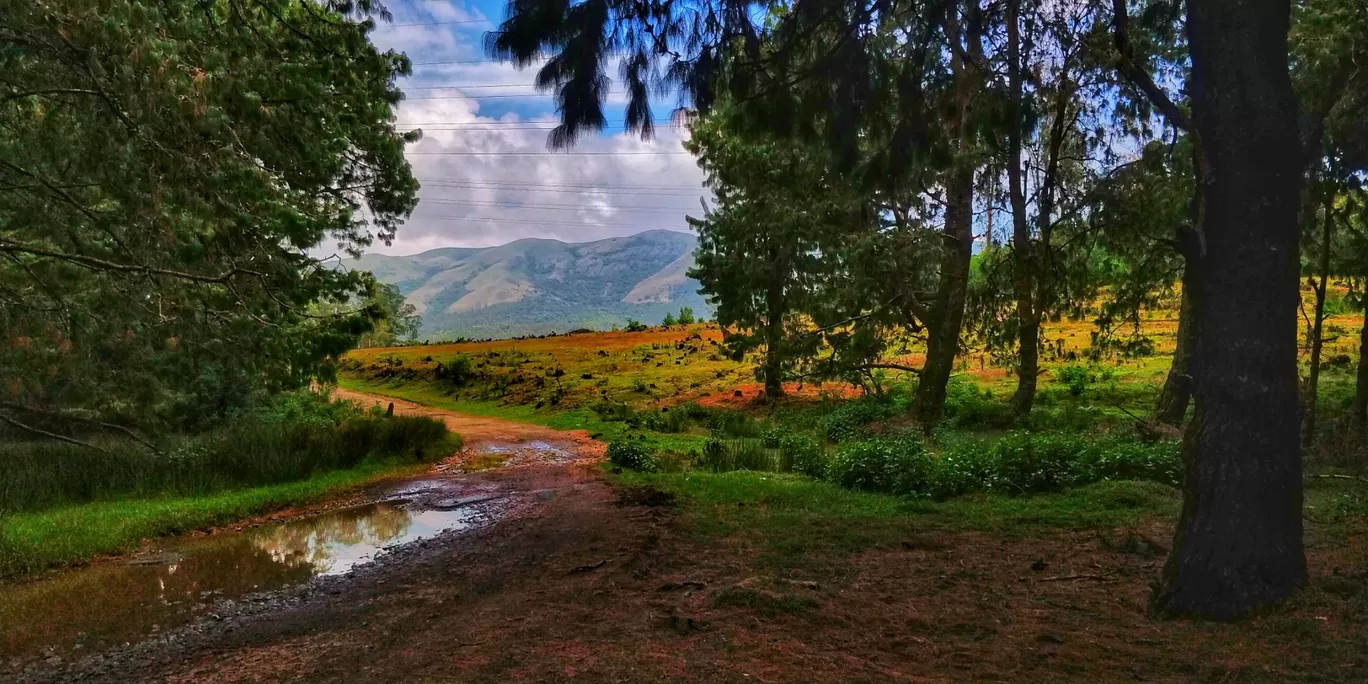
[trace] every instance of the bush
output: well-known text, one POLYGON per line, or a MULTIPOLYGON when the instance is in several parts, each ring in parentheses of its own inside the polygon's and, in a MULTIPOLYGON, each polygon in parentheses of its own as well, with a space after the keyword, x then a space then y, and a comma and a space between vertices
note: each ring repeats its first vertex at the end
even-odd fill
POLYGON ((616 466, 644 472, 655 472, 659 470, 659 465, 652 449, 641 435, 628 435, 622 438, 610 441, 607 452, 608 459, 616 466))
POLYGON ((843 403, 822 418, 820 428, 825 438, 834 443, 840 443, 867 436, 867 431, 863 428, 870 423, 890 417, 897 411, 891 402, 870 398, 863 398, 843 403))
POLYGON ((678 314, 677 319, 678 324, 683 325, 690 325, 695 323, 695 314, 691 307, 681 307, 678 314))
POLYGON ((1089 445, 1082 437, 1057 433, 1031 433, 1017 432, 1003 437, 992 446, 990 453, 991 471, 985 483, 988 489, 1021 493, 1055 491, 1081 480, 1089 445))
POLYGON ((705 442, 699 461, 699 465, 713 472, 727 472, 741 470, 773 472, 787 472, 789 468, 781 451, 767 448, 758 439, 727 439, 714 435, 705 442))
POLYGON ((3 443, 4 458, 0 460, 0 481, 5 483, 4 507, 10 511, 26 511, 112 499, 163 496, 186 496, 302 480, 323 472, 353 467, 368 458, 433 458, 455 448, 456 438, 448 435, 446 424, 430 418, 407 416, 386 417, 367 415, 346 404, 332 404, 310 397, 282 397, 266 405, 261 413, 242 417, 213 432, 167 439, 159 453, 126 439, 98 440, 105 453, 70 444, 36 441, 3 443))
POLYGON ((649 329, 647 326, 640 322, 629 318, 624 329, 627 332, 643 332, 649 329))
POLYGON ((819 441, 806 435, 786 434, 779 439, 778 448, 782 451, 791 471, 800 473, 816 479, 824 479, 828 476, 829 461, 825 450, 819 441))
POLYGON ((593 412, 599 416, 601 420, 612 422, 622 422, 631 421, 634 417, 634 413, 631 407, 627 404, 623 402, 616 402, 604 400, 597 402, 590 407, 593 412))
POLYGON ((1067 386, 1071 394, 1078 397, 1086 390, 1089 384, 1095 380, 1095 376, 1089 368, 1083 366, 1070 364, 1060 368, 1056 373, 1058 382, 1067 386))
POLYGON ((459 354, 445 363, 439 362, 433 372, 435 379, 456 388, 464 387, 474 376, 474 369, 470 358, 464 354, 459 354))
POLYGON ((909 434, 893 438, 849 443, 838 449, 828 468, 829 479, 846 488, 897 494, 910 494, 927 493, 936 465, 920 438, 909 434))

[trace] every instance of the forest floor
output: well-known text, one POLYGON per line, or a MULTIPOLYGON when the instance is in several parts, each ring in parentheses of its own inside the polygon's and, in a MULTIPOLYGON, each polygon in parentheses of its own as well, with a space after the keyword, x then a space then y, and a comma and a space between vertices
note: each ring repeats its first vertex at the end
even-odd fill
MULTIPOLYGON (((179 635, 111 654, 31 670, 20 681, 194 682, 605 681, 785 682, 841 681, 1160 682, 1347 682, 1368 680, 1368 559, 1362 518, 1339 519, 1309 510, 1307 540, 1313 582, 1288 605, 1261 617, 1231 625, 1153 620, 1143 612, 1150 585, 1161 567, 1177 503, 1171 489, 1139 483, 1102 483, 1063 494, 1013 498, 974 497, 939 505, 853 492, 794 476, 755 473, 609 474, 600 463, 602 448, 586 434, 467 416, 394 399, 395 412, 440 416, 467 438, 465 455, 442 466, 456 485, 506 492, 524 502, 490 524, 409 546, 294 601, 205 622, 179 635), (480 443, 534 443, 568 444, 569 458, 478 460, 480 443)), ((1327 482, 1323 487, 1348 488, 1355 482, 1327 482)), ((389 398, 349 397, 388 404, 389 398)), ((1313 495, 1320 502, 1340 489, 1313 495)))

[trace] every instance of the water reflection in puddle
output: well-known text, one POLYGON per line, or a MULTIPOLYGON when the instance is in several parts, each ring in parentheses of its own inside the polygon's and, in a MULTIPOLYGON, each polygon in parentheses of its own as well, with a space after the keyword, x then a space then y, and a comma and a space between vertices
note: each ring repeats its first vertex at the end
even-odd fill
POLYGON ((186 542, 128 563, 108 563, 68 572, 39 581, 0 587, 0 657, 24 658, 134 641, 210 612, 218 602, 301 583, 314 577, 345 573, 387 547, 433 536, 443 531, 470 527, 479 513, 473 506, 445 507, 441 510, 410 510, 401 503, 378 503, 186 542))

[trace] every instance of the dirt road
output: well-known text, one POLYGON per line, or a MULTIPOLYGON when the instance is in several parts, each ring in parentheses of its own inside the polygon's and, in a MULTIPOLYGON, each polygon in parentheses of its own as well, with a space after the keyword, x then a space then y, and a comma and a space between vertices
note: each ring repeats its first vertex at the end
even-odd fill
MULTIPOLYGON (((1026 539, 972 531, 943 531, 910 517, 901 542, 874 543, 833 517, 821 522, 831 544, 792 535, 805 546, 779 548, 726 522, 731 512, 786 515, 762 499, 709 511, 715 527, 706 530, 661 490, 617 488, 604 480, 595 444, 584 435, 446 412, 395 400, 395 411, 439 416, 468 437, 467 447, 440 478, 451 490, 501 495, 509 503, 495 522, 400 546, 342 576, 316 579, 301 588, 245 602, 237 609, 127 648, 44 667, 16 677, 19 682, 163 682, 177 684, 247 682, 876 682, 1363 681, 1368 665, 1357 642, 1362 612, 1336 595, 1312 591, 1291 612, 1233 626, 1150 620, 1142 613, 1150 579, 1163 556, 1101 540, 1098 531, 1039 530, 1026 539), (459 472, 470 457, 513 443, 525 455, 480 472, 459 472)), ((1160 520, 1148 536, 1161 536, 1166 524, 1160 520)))
POLYGON ((467 449, 478 449, 482 444, 497 443, 524 443, 537 441, 554 442, 573 442, 578 448, 593 451, 596 445, 585 431, 561 431, 526 423, 495 418, 470 415, 427 406, 400 399, 371 394, 336 387, 331 395, 335 398, 354 402, 366 408, 377 405, 384 407, 392 403, 396 414, 422 416, 439 419, 446 423, 449 429, 461 436, 467 449))

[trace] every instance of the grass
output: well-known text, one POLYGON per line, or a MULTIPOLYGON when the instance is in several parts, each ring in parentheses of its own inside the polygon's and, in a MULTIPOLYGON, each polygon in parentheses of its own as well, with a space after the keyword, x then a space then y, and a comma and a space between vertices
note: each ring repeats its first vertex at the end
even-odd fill
POLYGON ((937 502, 849 490, 804 476, 741 471, 725 473, 643 473, 624 471, 611 477, 626 487, 654 487, 672 494, 683 503, 689 530, 705 538, 742 540, 762 547, 765 562, 779 568, 805 567, 818 557, 835 557, 878 547, 891 547, 944 532, 978 531, 1009 538, 1024 538, 1045 530, 1106 530, 1137 525, 1148 519, 1176 517, 1182 500, 1177 490, 1156 483, 1124 481, 1098 483, 1054 494, 1024 496, 978 495, 937 502))
POLYGON ((0 519, 0 577, 17 577, 103 555, 125 553, 138 547, 142 540, 221 525, 289 507, 316 502, 360 487, 385 477, 416 472, 427 467, 408 461, 372 461, 353 468, 325 473, 300 481, 225 492, 202 496, 150 498, 100 502, 13 514, 0 519))

